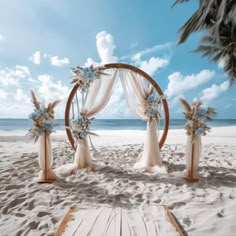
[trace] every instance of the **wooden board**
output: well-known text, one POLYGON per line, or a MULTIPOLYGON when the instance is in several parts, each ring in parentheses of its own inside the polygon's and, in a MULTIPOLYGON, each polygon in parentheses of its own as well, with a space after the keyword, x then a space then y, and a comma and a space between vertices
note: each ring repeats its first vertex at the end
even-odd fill
POLYGON ((180 228, 168 207, 166 206, 148 205, 135 208, 128 208, 94 205, 96 206, 82 206, 69 209, 59 226, 55 236, 88 236, 86 235, 95 236, 144 236, 183 236, 183 234, 180 228))

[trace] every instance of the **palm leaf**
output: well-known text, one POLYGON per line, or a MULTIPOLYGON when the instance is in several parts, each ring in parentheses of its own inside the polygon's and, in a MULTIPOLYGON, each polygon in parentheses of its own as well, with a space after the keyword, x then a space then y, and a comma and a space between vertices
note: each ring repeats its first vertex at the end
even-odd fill
MULTIPOLYGON (((200 44, 197 49, 192 52, 201 52, 203 57, 208 57, 210 62, 219 62, 217 61, 222 60, 226 61, 224 69, 225 73, 229 75, 228 76, 232 85, 236 80, 236 22, 235 18, 236 12, 236 0, 199 0, 199 7, 196 11, 179 30, 180 37, 178 43, 181 44, 185 42, 193 32, 200 31, 206 32, 202 39, 200 44)), ((188 0, 176 0, 173 6, 180 3, 188 2, 188 0)))
POLYGON ((173 7, 177 4, 185 3, 191 0, 177 0, 173 3, 172 7, 173 7))
POLYGON ((236 82, 236 57, 233 53, 227 60, 225 60, 224 68, 225 72, 229 75, 230 81, 230 83, 231 85, 236 82))

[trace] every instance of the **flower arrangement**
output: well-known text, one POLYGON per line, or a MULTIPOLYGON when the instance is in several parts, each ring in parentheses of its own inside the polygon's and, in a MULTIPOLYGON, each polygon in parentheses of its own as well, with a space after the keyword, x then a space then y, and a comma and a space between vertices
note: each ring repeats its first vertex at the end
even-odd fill
POLYGON ((79 85, 79 89, 81 92, 85 92, 90 86, 90 85, 95 79, 99 79, 102 75, 107 75, 104 71, 106 68, 103 66, 95 67, 92 65, 89 67, 83 67, 77 66, 76 68, 72 68, 72 70, 71 70, 73 75, 72 78, 73 78, 71 82, 73 84, 77 84, 79 85))
POLYGON ((145 103, 146 112, 144 113, 146 114, 150 117, 154 117, 158 118, 160 115, 159 111, 160 107, 161 104, 163 99, 166 99, 166 96, 164 95, 158 96, 160 97, 155 97, 155 94, 154 96, 153 91, 151 91, 149 95, 147 97, 145 103))
POLYGON ((49 134, 54 131, 54 125, 55 127, 54 120, 54 109, 60 102, 60 100, 57 100, 51 103, 50 102, 46 108, 44 104, 44 103, 38 101, 34 92, 34 91, 31 90, 31 94, 32 102, 34 105, 34 112, 30 114, 29 115, 29 119, 33 120, 32 121, 32 127, 29 131, 28 134, 30 137, 30 139, 34 139, 34 142, 37 142, 39 136, 44 136, 45 134, 49 134))
POLYGON ((203 102, 201 101, 194 101, 191 106, 189 105, 187 101, 181 98, 180 97, 180 102, 184 109, 184 114, 187 121, 185 125, 186 133, 188 135, 192 135, 194 141, 195 136, 198 135, 206 135, 209 130, 210 132, 210 128, 206 125, 206 122, 213 120, 212 119, 216 114, 215 110, 212 107, 202 108, 203 102))
POLYGON ((91 125, 91 121, 95 118, 92 118, 90 119, 84 116, 78 116, 77 119, 72 120, 72 133, 76 140, 82 140, 86 138, 88 134, 97 135, 94 133, 89 131, 89 126, 91 125))

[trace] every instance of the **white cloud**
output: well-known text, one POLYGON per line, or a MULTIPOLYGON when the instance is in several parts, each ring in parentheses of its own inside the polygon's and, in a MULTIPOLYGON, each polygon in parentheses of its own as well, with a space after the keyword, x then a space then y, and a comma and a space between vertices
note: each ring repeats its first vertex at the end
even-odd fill
POLYGON ((100 64, 96 62, 91 58, 87 58, 87 60, 84 66, 87 67, 91 66, 92 65, 96 65, 100 64))
POLYGON ((226 91, 228 90, 230 84, 229 81, 226 81, 221 84, 219 85, 214 84, 209 88, 207 88, 202 91, 203 94, 204 95, 200 98, 205 101, 210 101, 216 98, 226 91))
POLYGON ((7 67, 1 70, 0 71, 0 84, 7 87, 8 86, 17 86, 19 81, 19 80, 24 79, 28 77, 29 79, 30 75, 30 72, 28 67, 16 65, 14 68, 9 68, 7 67))
POLYGON ((144 71, 151 76, 154 75, 157 70, 161 68, 165 67, 169 64, 169 60, 167 59, 155 57, 151 57, 148 61, 139 61, 138 63, 140 67, 140 69, 144 71))
MULTIPOLYGON (((142 57, 148 54, 152 54, 157 51, 169 49, 170 51, 171 44, 169 43, 165 43, 167 44, 157 45, 153 46, 155 47, 145 49, 136 53, 135 54, 131 56, 131 60, 142 70, 144 71, 151 76, 152 76, 160 69, 165 67, 169 64, 170 60, 170 56, 164 56, 163 58, 159 57, 155 57, 153 56, 147 60, 142 60, 142 57)), ((125 58, 124 56, 123 59, 125 58)))
POLYGON ((205 83, 212 79, 214 77, 215 73, 214 71, 207 70, 203 70, 196 74, 195 74, 184 76, 179 72, 176 72, 168 76, 169 81, 167 89, 165 92, 169 98, 176 96, 180 95, 179 94, 197 87, 200 85, 205 83))
POLYGON ((0 98, 1 100, 5 100, 7 98, 8 94, 7 92, 1 89, 0 90, 0 98))
POLYGON ((117 62, 117 57, 113 56, 113 52, 116 47, 113 41, 113 39, 112 35, 109 34, 105 31, 101 31, 103 32, 99 32, 96 36, 96 44, 98 53, 101 60, 101 64, 111 63, 113 62, 117 62))
POLYGON ((29 103, 30 98, 29 100, 29 96, 27 96, 25 92, 21 89, 18 88, 16 91, 15 96, 14 97, 17 102, 21 102, 28 101, 29 103))
POLYGON ((70 63, 68 58, 65 57, 61 59, 58 58, 58 56, 55 56, 51 57, 51 65, 59 67, 65 65, 69 64, 70 63))
POLYGON ((138 44, 139 43, 135 42, 130 45, 130 49, 131 49, 137 46, 138 44))
POLYGON ((0 35, 0 41, 4 41, 5 39, 5 38, 1 33, 0 35))
POLYGON ((41 84, 38 90, 39 95, 44 99, 47 103, 57 99, 63 99, 67 97, 69 92, 69 88, 68 87, 63 85, 61 81, 53 81, 53 77, 49 75, 44 74, 38 76, 38 80, 42 83, 41 84))
POLYGON ((232 107, 232 104, 226 104, 228 105, 224 106, 225 109, 230 109, 228 108, 232 107))
POLYGON ((51 102, 56 101, 54 100, 60 99, 61 101, 61 103, 57 106, 55 110, 56 112, 56 118, 63 118, 64 116, 65 108, 65 104, 67 99, 69 95, 70 90, 68 86, 63 85, 61 81, 54 81, 52 76, 45 74, 38 76, 38 80, 42 83, 41 84, 37 91, 38 99, 45 102, 46 105, 51 102))
POLYGON ((123 60, 130 59, 134 61, 142 59, 140 58, 146 55, 151 54, 152 54, 157 52, 166 50, 169 51, 168 54, 171 54, 171 51, 172 43, 168 42, 164 44, 159 44, 154 46, 150 48, 145 48, 147 49, 142 50, 130 55, 123 56, 119 59, 123 60))
POLYGON ((160 51, 168 49, 170 50, 172 44, 169 42, 168 42, 164 44, 160 44, 153 46, 155 47, 147 48, 138 52, 133 55, 132 56, 133 59, 136 60, 134 59, 139 59, 143 56, 148 54, 153 53, 157 51, 160 51))
POLYGON ((29 56, 29 60, 33 62, 35 64, 39 65, 41 62, 41 55, 40 51, 36 51, 30 58, 29 56))

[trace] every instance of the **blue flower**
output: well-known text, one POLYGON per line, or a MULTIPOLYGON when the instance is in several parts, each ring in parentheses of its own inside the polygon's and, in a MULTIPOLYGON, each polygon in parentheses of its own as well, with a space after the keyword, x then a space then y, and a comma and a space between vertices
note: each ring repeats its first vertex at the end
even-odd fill
POLYGON ((150 95, 147 100, 149 101, 147 102, 154 102, 155 98, 154 95, 150 95))
POLYGON ((83 117, 78 117, 76 121, 77 124, 82 125, 83 125, 84 121, 83 117))
POLYGON ((37 131, 37 135, 40 136, 44 136, 45 134, 45 132, 43 131, 37 131))
POLYGON ((94 80, 94 74, 92 70, 88 67, 84 67, 86 68, 83 68, 84 73, 89 80, 94 80))
POLYGON ((201 107, 198 111, 198 117, 201 118, 206 118, 207 114, 207 113, 206 109, 202 108, 201 107))
POLYGON ((203 133, 203 129, 201 128, 199 128, 195 130, 195 134, 198 135, 202 135, 203 133))
POLYGON ((81 133, 80 131, 80 135, 79 133, 80 138, 86 138, 87 136, 87 132, 83 131, 81 133))
POLYGON ((152 117, 155 116, 156 113, 154 109, 149 109, 147 113, 149 114, 147 115, 152 117))
POLYGON ((38 113, 42 118, 44 116, 46 112, 45 109, 40 108, 38 111, 38 113))
POLYGON ((37 114, 34 112, 30 114, 29 115, 29 119, 30 119, 34 120, 37 114))
POLYGON ((54 127, 53 124, 49 123, 46 123, 45 125, 45 129, 49 131, 52 131, 54 127))

